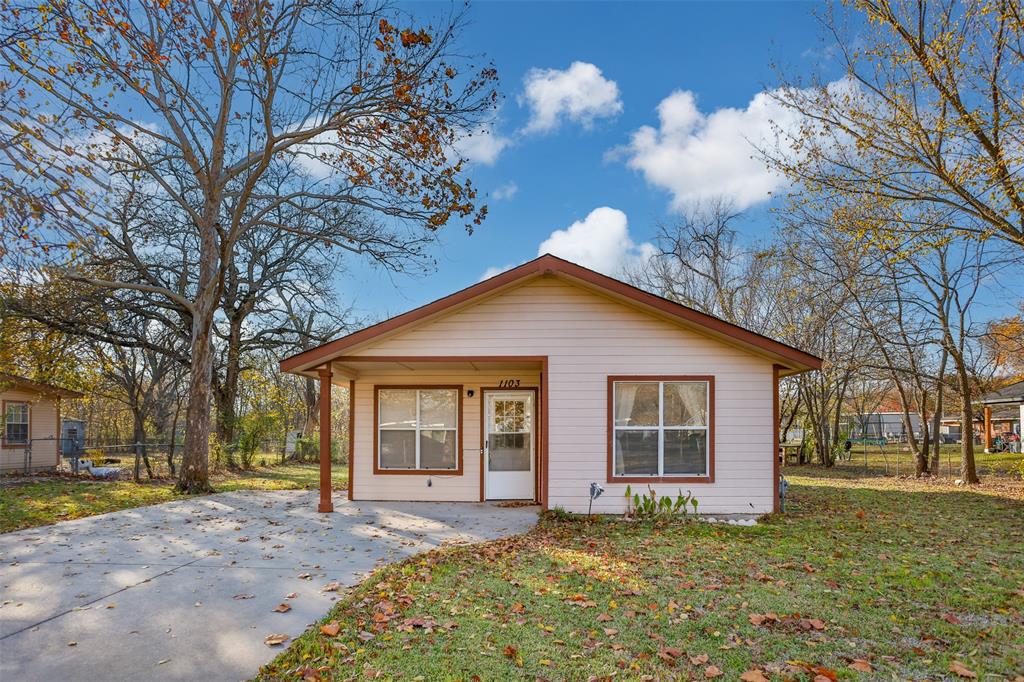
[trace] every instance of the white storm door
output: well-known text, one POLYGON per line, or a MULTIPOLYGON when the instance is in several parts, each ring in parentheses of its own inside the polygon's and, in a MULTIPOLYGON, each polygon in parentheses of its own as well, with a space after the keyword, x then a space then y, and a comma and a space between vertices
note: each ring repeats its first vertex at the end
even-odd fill
POLYGON ((484 450, 485 472, 485 498, 495 500, 531 500, 535 498, 535 464, 536 456, 535 391, 485 392, 485 429, 484 450))

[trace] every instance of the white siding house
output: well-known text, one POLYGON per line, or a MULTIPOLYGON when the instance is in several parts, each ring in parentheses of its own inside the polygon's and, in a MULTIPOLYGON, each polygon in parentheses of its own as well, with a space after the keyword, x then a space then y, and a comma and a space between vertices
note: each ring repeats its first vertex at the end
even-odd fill
POLYGON ((282 361, 282 370, 321 377, 322 390, 329 391, 332 382, 351 387, 350 499, 476 501, 491 499, 525 499, 575 512, 586 511, 592 481, 606 489, 594 505, 595 512, 622 513, 626 486, 645 492, 648 485, 662 495, 690 490, 700 501, 700 511, 715 513, 765 513, 777 505, 777 377, 820 367, 816 357, 552 256, 544 256, 436 302, 282 361))

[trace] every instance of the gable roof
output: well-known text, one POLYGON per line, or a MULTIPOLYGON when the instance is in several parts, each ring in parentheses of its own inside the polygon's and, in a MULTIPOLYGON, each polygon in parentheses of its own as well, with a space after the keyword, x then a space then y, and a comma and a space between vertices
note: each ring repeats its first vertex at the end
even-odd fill
POLYGON ((420 307, 313 348, 283 359, 279 368, 286 372, 302 372, 330 360, 334 356, 365 342, 467 304, 478 298, 521 283, 529 279, 545 275, 562 277, 652 312, 658 313, 714 336, 728 340, 770 357, 785 367, 797 372, 821 368, 821 359, 791 346, 638 288, 621 281, 552 255, 547 254, 420 307))
POLYGON ((979 397, 976 401, 984 404, 998 404, 1002 403, 1011 404, 1024 403, 1024 381, 1020 381, 1006 386, 1000 389, 985 394, 979 397))
POLYGON ((45 383, 34 381, 20 376, 0 373, 0 390, 4 390, 11 386, 25 390, 35 392, 46 395, 67 398, 80 398, 84 395, 79 392, 45 383))

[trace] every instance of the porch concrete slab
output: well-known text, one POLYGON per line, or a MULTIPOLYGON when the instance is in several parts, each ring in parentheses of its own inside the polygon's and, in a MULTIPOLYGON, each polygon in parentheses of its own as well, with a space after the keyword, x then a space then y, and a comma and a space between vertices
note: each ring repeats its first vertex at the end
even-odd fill
POLYGON ((321 589, 330 582, 353 586, 377 566, 449 543, 478 542, 523 532, 536 523, 537 507, 511 508, 471 503, 353 503, 337 500, 335 514, 316 513, 316 491, 243 491, 174 502, 60 523, 52 526, 0 535, 0 679, 125 680, 241 680, 250 678, 282 649, 264 645, 266 635, 282 633, 294 638, 326 613, 341 593, 321 589), (282 602, 292 607, 285 614, 273 611, 282 602))

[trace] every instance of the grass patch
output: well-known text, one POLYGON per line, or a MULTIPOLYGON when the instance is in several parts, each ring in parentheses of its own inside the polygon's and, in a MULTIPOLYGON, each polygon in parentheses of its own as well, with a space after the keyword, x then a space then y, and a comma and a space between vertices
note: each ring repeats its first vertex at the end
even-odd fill
MULTIPOLYGON (((176 493, 172 479, 161 479, 143 482, 90 480, 64 475, 26 477, 8 476, 0 481, 0 533, 115 511, 166 502, 187 497, 176 493)), ((315 464, 287 464, 258 468, 252 471, 220 473, 211 477, 215 491, 313 489, 318 487, 319 467, 315 464)), ((345 488, 347 481, 347 467, 335 465, 332 469, 334 489, 345 488)))
MULTIPOLYGON (((855 443, 852 448, 850 461, 842 460, 836 462, 835 470, 852 471, 859 475, 913 475, 915 468, 915 458, 908 445, 895 443, 880 446, 855 443)), ((1024 458, 1024 454, 1007 452, 999 453, 985 453, 982 445, 975 445, 975 464, 979 476, 1009 476, 1020 479, 1020 463, 1024 458)), ((956 478, 960 477, 961 446, 956 444, 945 444, 940 447, 940 462, 938 476, 956 478)))
POLYGON ((259 673, 258 680, 429 679, 714 679, 733 680, 754 669, 769 679, 955 679, 958 665, 984 679, 1014 679, 1024 666, 1024 485, 1006 480, 967 490, 942 481, 790 475, 789 512, 752 528, 675 523, 665 524, 545 520, 529 534, 480 546, 445 548, 381 570, 341 600, 334 610, 259 673))

